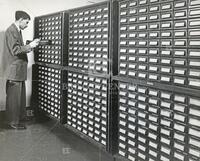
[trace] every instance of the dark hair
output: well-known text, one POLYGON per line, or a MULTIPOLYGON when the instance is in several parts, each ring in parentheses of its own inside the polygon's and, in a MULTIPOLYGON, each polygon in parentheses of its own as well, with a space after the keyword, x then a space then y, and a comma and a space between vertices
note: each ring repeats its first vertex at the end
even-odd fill
POLYGON ((25 19, 29 19, 30 21, 30 18, 31 20, 30 15, 23 11, 16 11, 15 14, 15 20, 19 20, 20 18, 25 19))

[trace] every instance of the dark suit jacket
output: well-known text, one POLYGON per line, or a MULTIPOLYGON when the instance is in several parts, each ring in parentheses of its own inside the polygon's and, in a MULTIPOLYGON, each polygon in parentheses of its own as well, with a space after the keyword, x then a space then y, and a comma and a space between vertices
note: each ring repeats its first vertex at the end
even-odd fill
POLYGON ((22 37, 19 32, 15 24, 14 23, 6 30, 4 40, 4 48, 3 52, 5 60, 4 63, 6 63, 5 66, 5 78, 8 80, 21 81, 25 81, 27 78, 27 65, 28 61, 26 53, 31 51, 31 49, 30 45, 24 45, 22 37))

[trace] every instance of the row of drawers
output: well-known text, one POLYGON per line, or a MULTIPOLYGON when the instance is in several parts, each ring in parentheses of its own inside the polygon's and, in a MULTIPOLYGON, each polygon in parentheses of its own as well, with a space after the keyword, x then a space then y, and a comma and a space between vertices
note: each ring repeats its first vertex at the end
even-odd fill
POLYGON ((134 0, 130 1, 120 1, 119 3, 120 9, 133 8, 147 7, 150 6, 150 8, 155 5, 156 6, 160 6, 162 10, 168 10, 174 8, 174 9, 178 9, 186 7, 190 8, 199 7, 200 3, 198 0, 182 0, 178 1, 168 0, 134 0))

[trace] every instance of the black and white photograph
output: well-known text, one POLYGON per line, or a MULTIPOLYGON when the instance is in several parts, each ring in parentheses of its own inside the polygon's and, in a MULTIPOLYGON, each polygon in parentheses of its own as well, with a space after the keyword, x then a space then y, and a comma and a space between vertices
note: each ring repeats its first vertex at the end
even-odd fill
POLYGON ((51 0, 0 0, 0 106, 0 161, 200 161, 200 0, 59 0, 55 1, 51 0))

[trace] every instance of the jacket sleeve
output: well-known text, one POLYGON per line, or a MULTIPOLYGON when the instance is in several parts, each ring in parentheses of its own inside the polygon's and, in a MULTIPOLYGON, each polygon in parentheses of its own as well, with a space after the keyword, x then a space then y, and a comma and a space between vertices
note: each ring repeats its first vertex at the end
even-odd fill
POLYGON ((19 38, 16 34, 16 33, 11 31, 7 31, 5 36, 8 48, 9 48, 9 50, 12 54, 12 55, 16 56, 18 55, 25 54, 31 51, 31 49, 30 45, 24 45, 20 43, 20 39, 19 38))

